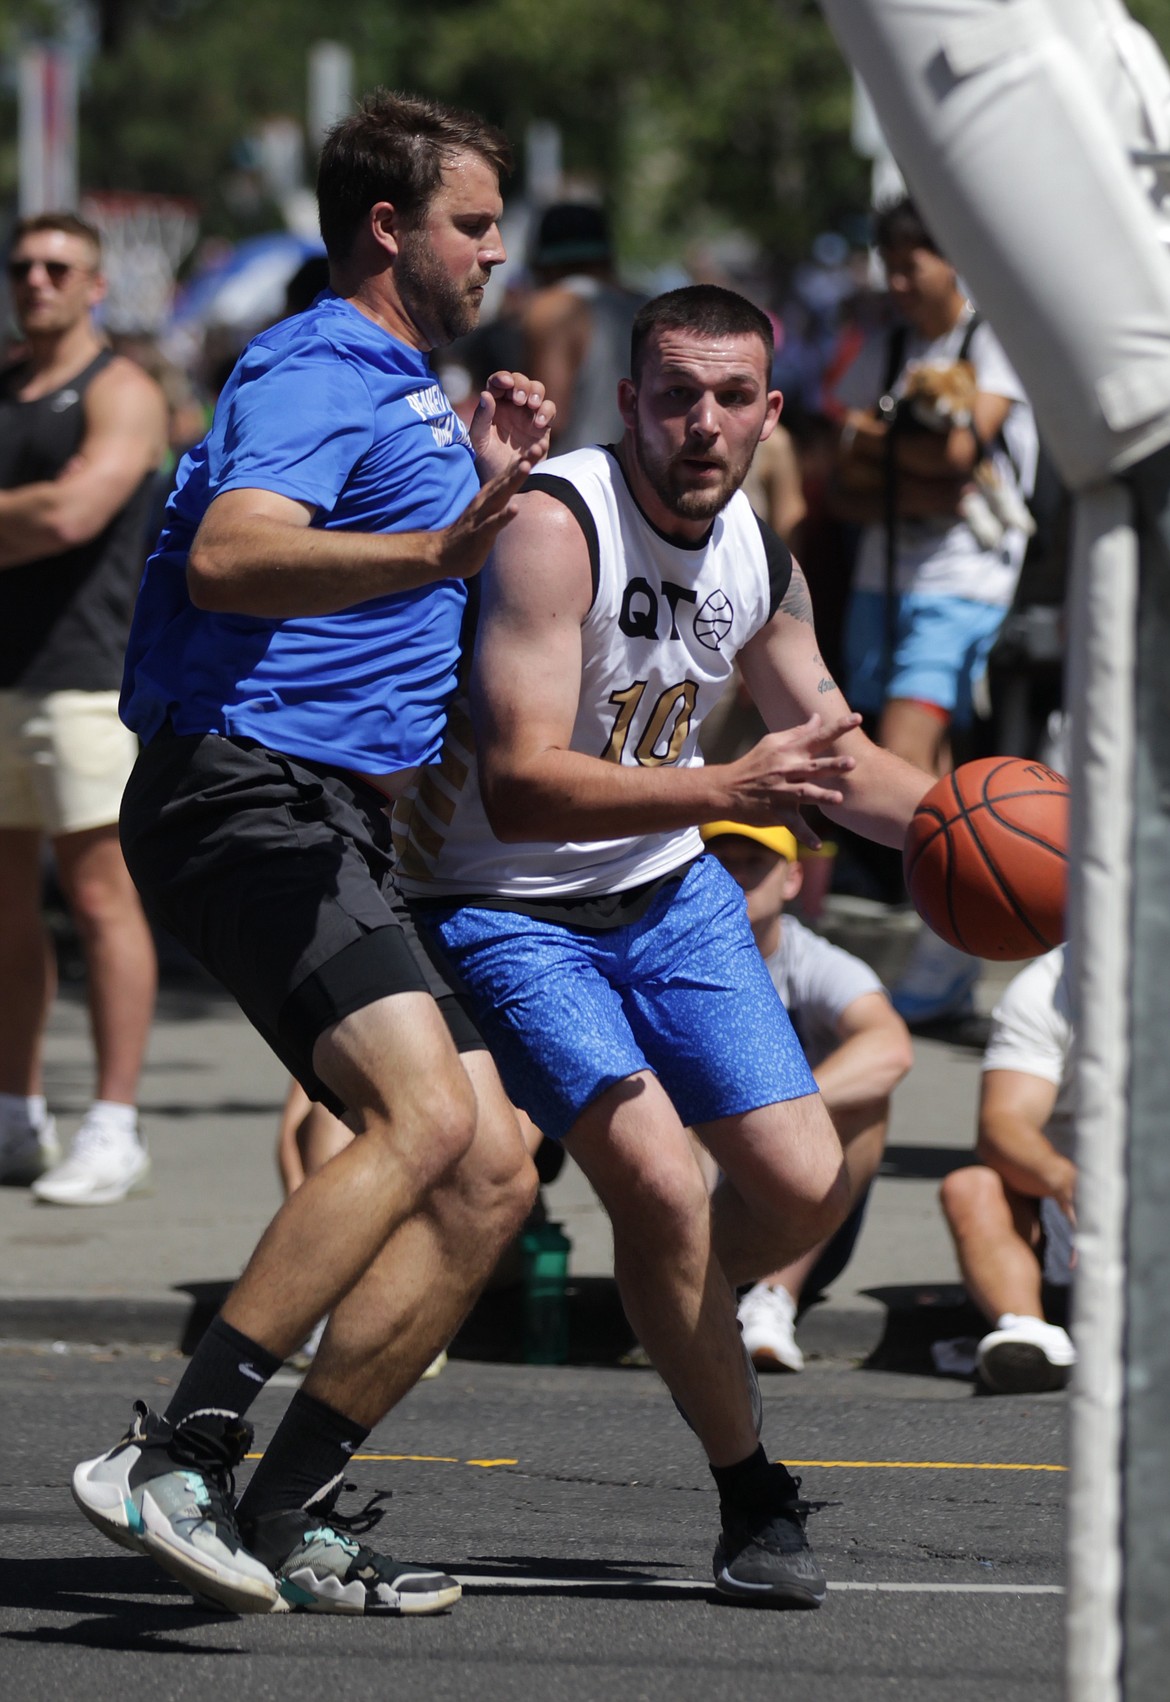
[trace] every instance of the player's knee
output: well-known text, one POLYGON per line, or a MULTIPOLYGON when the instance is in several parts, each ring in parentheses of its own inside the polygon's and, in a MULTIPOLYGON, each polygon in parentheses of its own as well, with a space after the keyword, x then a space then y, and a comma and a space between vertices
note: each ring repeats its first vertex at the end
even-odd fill
POLYGON ((535 1203, 539 1184, 535 1165, 524 1145, 514 1116, 505 1123, 499 1118, 482 1118, 473 1145, 457 1169, 457 1209, 475 1235, 488 1235, 497 1242, 508 1242, 520 1229, 535 1203))
POLYGON ((852 1192, 847 1169, 841 1163, 832 1174, 824 1177, 808 1191, 806 1199, 806 1214, 809 1229, 815 1238, 814 1244, 832 1235, 846 1219, 852 1206, 852 1192))
POLYGON ((710 1197, 700 1171, 688 1153, 686 1162, 647 1161, 631 1170, 625 1178, 616 1198, 607 1198, 605 1203, 617 1234, 627 1225, 645 1245, 667 1245, 680 1249, 691 1239, 693 1228, 698 1222, 709 1223, 710 1197))
POLYGON ((1002 1210, 1004 1203, 1003 1184, 998 1174, 987 1166, 971 1165, 951 1172, 942 1182, 939 1192, 940 1204, 945 1218, 956 1235, 962 1235, 985 1219, 989 1211, 1002 1210))
POLYGON ((394 1104, 387 1114, 372 1118, 367 1131, 393 1162, 407 1164, 420 1193, 425 1195, 445 1184, 458 1170, 472 1146, 476 1135, 476 1108, 474 1096, 460 1074, 453 1075, 442 1091, 394 1104))

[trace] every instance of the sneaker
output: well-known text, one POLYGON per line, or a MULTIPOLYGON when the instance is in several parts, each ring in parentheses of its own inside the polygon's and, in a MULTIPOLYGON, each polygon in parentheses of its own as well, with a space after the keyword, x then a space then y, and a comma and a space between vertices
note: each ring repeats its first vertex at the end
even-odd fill
POLYGON ((998 1321, 997 1328, 980 1341, 977 1352, 977 1369, 981 1379, 990 1390, 1000 1393, 1034 1393, 1064 1388, 1076 1361, 1076 1349, 1066 1331, 1034 1317, 1005 1314, 998 1321))
POLYGON ((461 1584, 443 1572, 396 1561, 356 1541, 353 1533, 369 1531, 382 1517, 385 1510, 376 1504, 386 1496, 376 1494, 360 1513, 347 1517, 336 1514, 332 1506, 343 1485, 339 1485, 320 1505, 259 1515, 246 1529, 248 1547, 273 1570, 283 1601, 293 1610, 341 1614, 425 1615, 443 1611, 461 1598, 461 1584))
POLYGON ((772 1287, 759 1282, 740 1299, 737 1313, 745 1347, 757 1370, 800 1372, 804 1365, 804 1355, 795 1340, 794 1330, 797 1302, 783 1286, 772 1287))
POLYGON ((145 1191, 150 1173, 150 1158, 140 1138, 114 1130, 97 1118, 86 1117, 74 1138, 69 1156, 33 1183, 32 1196, 44 1203, 66 1206, 94 1206, 116 1203, 131 1194, 145 1191))
POLYGON ((776 1498, 771 1509, 748 1515, 723 1510, 721 1534, 713 1556, 714 1583, 720 1593, 754 1605, 783 1605, 808 1608, 819 1608, 826 1594, 826 1580, 808 1544, 804 1528, 808 1514, 827 1503, 811 1503, 799 1498, 800 1479, 792 1477, 782 1465, 774 1465, 776 1498))
POLYGON ((902 975, 891 991, 891 1003, 908 1025, 913 1026, 967 1017, 975 1013, 974 994, 981 972, 981 962, 939 938, 925 925, 916 939, 902 975))
POLYGON ((75 1468, 71 1492, 80 1509, 100 1531, 119 1545, 147 1555, 201 1599, 240 1614, 273 1611, 280 1598, 271 1571, 245 1551, 235 1520, 233 1472, 251 1444, 253 1429, 234 1415, 211 1411, 196 1413, 174 1426, 137 1401, 129 1431, 113 1449, 75 1468))
POLYGON ((29 1186, 61 1159, 61 1150, 54 1117, 46 1116, 45 1121, 38 1126, 0 1126, 0 1183, 16 1186, 29 1186))

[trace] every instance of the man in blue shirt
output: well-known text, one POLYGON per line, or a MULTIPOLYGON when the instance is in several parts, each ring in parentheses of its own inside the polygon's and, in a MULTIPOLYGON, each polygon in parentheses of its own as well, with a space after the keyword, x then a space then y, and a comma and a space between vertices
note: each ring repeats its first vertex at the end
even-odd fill
POLYGON ((332 1510, 351 1454, 448 1341, 531 1204, 536 1180, 511 1109, 476 1030, 421 948, 393 882, 387 804, 439 750, 470 577, 478 573, 530 467, 546 450, 553 407, 521 373, 493 374, 468 433, 432 376, 428 351, 473 328, 491 269, 502 261, 500 177, 509 164, 506 140, 478 117, 381 91, 329 134, 321 158, 317 192, 332 284, 304 313, 261 334, 241 355, 207 438, 186 457, 140 595, 127 660, 121 711, 144 745, 122 806, 122 844, 149 910, 218 977, 305 1088, 362 1135, 288 1198, 195 1354, 164 1416, 138 1405, 127 1437, 74 1472, 74 1499, 105 1534, 150 1556, 195 1592, 235 1611, 437 1612, 460 1595, 453 1578, 384 1556, 353 1540, 332 1510), (306 1385, 295 1394, 236 1513, 230 1479, 251 1438, 242 1416, 266 1380, 327 1312, 331 1319, 306 1385))

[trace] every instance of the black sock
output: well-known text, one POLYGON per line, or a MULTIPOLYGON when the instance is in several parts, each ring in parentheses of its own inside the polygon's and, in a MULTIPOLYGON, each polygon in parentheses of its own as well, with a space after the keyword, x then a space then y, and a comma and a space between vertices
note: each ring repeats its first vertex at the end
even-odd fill
POLYGON ((238 1506, 242 1525, 268 1513, 301 1508, 322 1496, 322 1491, 339 1484, 354 1452, 364 1443, 370 1431, 300 1389, 296 1392, 238 1506))
POLYGON ((265 1384, 283 1363, 281 1357, 268 1351, 217 1316, 199 1342, 164 1415, 174 1425, 198 1410, 211 1408, 243 1416, 265 1384))
POLYGON ((721 1510, 732 1513, 760 1512, 774 1501, 783 1501, 795 1496, 796 1489, 785 1467, 771 1465, 761 1444, 754 1452, 742 1461, 726 1467, 709 1466, 719 1493, 721 1510))

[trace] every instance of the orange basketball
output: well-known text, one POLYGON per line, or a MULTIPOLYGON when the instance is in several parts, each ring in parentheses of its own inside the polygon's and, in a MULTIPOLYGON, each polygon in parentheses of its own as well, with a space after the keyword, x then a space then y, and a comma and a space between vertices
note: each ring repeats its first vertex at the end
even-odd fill
POLYGON ((1064 777, 1041 764, 1017 758, 991 757, 967 763, 936 783, 917 806, 902 851, 906 883, 915 908, 936 934, 961 949, 982 958, 1012 960, 1038 956, 1064 940, 1067 881, 1068 783, 1064 777))

